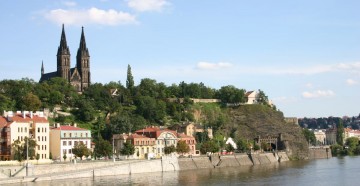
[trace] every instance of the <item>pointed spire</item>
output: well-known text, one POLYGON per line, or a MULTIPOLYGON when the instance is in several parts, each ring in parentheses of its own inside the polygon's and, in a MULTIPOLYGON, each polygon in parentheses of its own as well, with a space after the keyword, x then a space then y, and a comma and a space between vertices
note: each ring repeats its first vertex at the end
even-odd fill
POLYGON ((69 49, 69 47, 67 45, 66 37, 65 33, 64 24, 62 24, 62 31, 61 35, 60 46, 58 48, 58 55, 65 54, 70 54, 69 49))
POLYGON ((44 73, 44 67, 43 60, 42 60, 41 73, 42 76, 44 73))
POLYGON ((87 48, 86 49, 86 44, 84 32, 84 28, 82 25, 82 30, 80 43, 79 50, 86 50, 87 48))

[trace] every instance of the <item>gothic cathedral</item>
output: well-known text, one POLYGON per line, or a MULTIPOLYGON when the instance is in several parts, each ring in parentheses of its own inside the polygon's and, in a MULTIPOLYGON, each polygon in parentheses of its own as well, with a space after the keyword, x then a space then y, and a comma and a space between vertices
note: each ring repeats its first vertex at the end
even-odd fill
POLYGON ((41 71, 41 77, 40 82, 48 80, 54 77, 61 77, 65 79, 79 92, 83 92, 90 84, 91 77, 90 74, 90 57, 88 49, 86 45, 84 33, 84 29, 82 26, 82 31, 81 36, 79 50, 78 48, 76 59, 76 65, 74 68, 70 68, 70 51, 67 43, 64 28, 63 24, 62 29, 61 38, 57 53, 57 72, 44 73, 44 66, 42 62, 41 71))

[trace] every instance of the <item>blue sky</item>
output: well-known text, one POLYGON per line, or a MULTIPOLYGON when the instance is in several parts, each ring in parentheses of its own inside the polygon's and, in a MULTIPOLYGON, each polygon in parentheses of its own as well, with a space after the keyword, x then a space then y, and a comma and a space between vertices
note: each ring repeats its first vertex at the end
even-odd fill
POLYGON ((127 65, 130 63, 136 84, 143 78, 150 78, 169 85, 183 81, 201 83, 217 89, 226 85, 231 85, 248 90, 262 89, 286 116, 305 117, 356 116, 360 113, 360 10, 360 1, 354 0, 303 0, 299 1, 279 0, 255 0, 251 1, 235 0, 188 1, 184 0, 89 0, 75 1, 67 0, 61 1, 35 0, 31 1, 5 0, 0 2, 1 43, 0 48, 0 79, 19 79, 26 77, 39 81, 41 61, 44 61, 45 72, 56 71, 56 52, 60 42, 61 24, 65 24, 66 35, 71 54, 71 67, 75 66, 76 52, 79 46, 82 25, 91 57, 92 82, 107 83, 111 81, 120 81, 125 84, 127 65))

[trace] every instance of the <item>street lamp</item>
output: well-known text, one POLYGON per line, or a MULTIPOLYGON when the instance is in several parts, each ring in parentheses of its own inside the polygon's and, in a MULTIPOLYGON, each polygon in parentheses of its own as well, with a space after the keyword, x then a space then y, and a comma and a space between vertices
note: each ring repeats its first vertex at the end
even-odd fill
POLYGON ((113 147, 112 152, 113 162, 115 162, 114 151, 114 137, 113 135, 112 141, 112 145, 113 147))

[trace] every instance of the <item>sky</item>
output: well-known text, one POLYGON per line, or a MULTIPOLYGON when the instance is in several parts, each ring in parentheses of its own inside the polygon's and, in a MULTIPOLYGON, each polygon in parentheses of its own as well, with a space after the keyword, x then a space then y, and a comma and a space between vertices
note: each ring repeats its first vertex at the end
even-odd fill
POLYGON ((178 84, 182 81, 198 83, 203 82, 206 86, 217 89, 230 84, 248 91, 262 89, 286 117, 300 117, 359 116, 360 110, 360 0, 272 0, 207 0, 82 0, 78 1, 66 0, 1 0, 0 5, 0 80, 30 78, 36 81, 40 80, 42 60, 45 67, 45 73, 56 71, 56 53, 60 42, 61 24, 65 25, 66 38, 71 54, 71 67, 75 66, 81 33, 81 27, 84 26, 86 41, 91 57, 90 61, 92 81, 105 84, 114 81, 125 84, 127 67, 130 64, 136 85, 144 78, 150 78, 168 85, 178 84))

